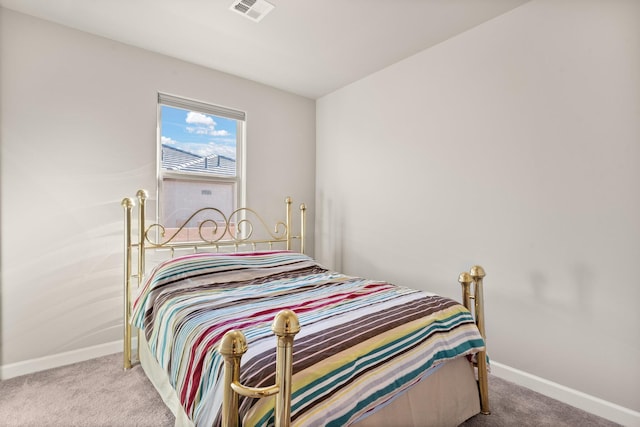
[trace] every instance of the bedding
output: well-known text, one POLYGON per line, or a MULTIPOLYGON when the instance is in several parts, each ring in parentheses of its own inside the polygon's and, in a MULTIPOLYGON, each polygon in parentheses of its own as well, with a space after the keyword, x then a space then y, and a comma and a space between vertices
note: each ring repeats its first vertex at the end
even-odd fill
MULTIPOLYGON (((221 417, 223 361, 216 348, 224 333, 232 329, 241 329, 247 338, 248 350, 242 360, 241 383, 255 388, 275 383, 275 341, 270 326, 275 314, 284 308, 296 311, 302 328, 294 340, 293 383, 291 420, 293 425, 349 425, 365 417, 422 381, 438 365, 461 356, 470 356, 484 349, 484 342, 468 310, 454 301, 440 296, 383 282, 353 277, 328 270, 306 255, 284 251, 230 254, 194 254, 176 258, 158 265, 150 275, 134 305, 132 323, 142 330, 153 358, 164 371, 186 415, 197 425, 219 425, 221 417)), ((240 397, 241 425, 273 425, 272 398, 258 399, 240 397)))

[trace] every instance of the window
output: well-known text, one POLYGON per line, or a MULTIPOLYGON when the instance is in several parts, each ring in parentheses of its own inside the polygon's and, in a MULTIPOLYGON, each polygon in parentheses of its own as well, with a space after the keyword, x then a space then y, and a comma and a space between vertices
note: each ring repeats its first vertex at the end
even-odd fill
MULTIPOLYGON (((228 217, 238 206, 243 197, 243 179, 242 154, 245 117, 245 113, 227 108, 160 93, 158 97, 158 149, 159 157, 158 210, 159 222, 170 228, 178 228, 184 224, 192 213, 203 207, 217 207, 228 217)), ((189 221, 186 228, 180 235, 180 240, 200 240, 197 236, 198 230, 205 218, 196 217, 189 221)), ((171 230, 167 230, 167 238, 173 234, 171 230)), ((212 219, 210 214, 205 219, 212 219)))

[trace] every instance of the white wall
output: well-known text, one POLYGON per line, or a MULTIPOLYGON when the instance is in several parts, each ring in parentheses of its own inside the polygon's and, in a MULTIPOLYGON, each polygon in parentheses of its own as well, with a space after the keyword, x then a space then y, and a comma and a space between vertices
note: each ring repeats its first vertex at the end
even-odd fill
POLYGON ((326 264, 352 274, 377 278, 459 297, 458 273, 479 262, 488 272, 485 288, 489 354, 495 361, 636 411, 640 410, 640 317, 637 273, 640 250, 640 1, 558 1, 534 0, 513 11, 317 100, 316 257, 326 264))
MULTIPOLYGON (((121 340, 122 318, 122 197, 135 195, 137 188, 155 189, 156 121, 157 91, 161 91, 243 110, 247 112, 247 203, 273 221, 284 218, 284 196, 291 195, 296 202, 306 201, 311 215, 309 221, 313 225, 315 172, 315 102, 289 93, 9 11, 0 8, 0 98, 2 261, 2 349, 0 363, 6 365, 121 340)), ((313 235, 309 234, 309 244, 313 249, 313 235)))

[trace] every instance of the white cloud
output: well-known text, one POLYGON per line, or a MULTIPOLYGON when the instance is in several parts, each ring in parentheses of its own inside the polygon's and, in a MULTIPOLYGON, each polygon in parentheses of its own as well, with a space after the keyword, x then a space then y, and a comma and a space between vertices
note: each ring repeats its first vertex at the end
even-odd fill
POLYGON ((186 131, 190 133, 194 133, 200 135, 208 135, 211 130, 209 128, 200 126, 186 126, 186 131))
POLYGON ((200 135, 216 136, 217 137, 231 135, 227 130, 216 130, 216 123, 213 118, 204 114, 197 112, 189 111, 186 118, 186 123, 193 126, 186 126, 186 131, 193 134, 200 135))
POLYGON ((206 115, 198 112, 189 111, 186 118, 186 122, 190 124, 195 124, 213 127, 215 127, 216 124, 212 117, 206 115))

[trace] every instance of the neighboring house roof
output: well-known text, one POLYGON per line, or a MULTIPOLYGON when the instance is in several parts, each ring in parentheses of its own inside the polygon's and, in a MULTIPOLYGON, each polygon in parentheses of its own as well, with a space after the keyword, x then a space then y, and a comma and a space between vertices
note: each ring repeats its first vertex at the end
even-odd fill
POLYGON ((203 156, 180 149, 166 144, 162 144, 162 164, 164 169, 176 171, 197 172, 206 172, 233 177, 236 173, 236 160, 227 157, 217 155, 203 156))

